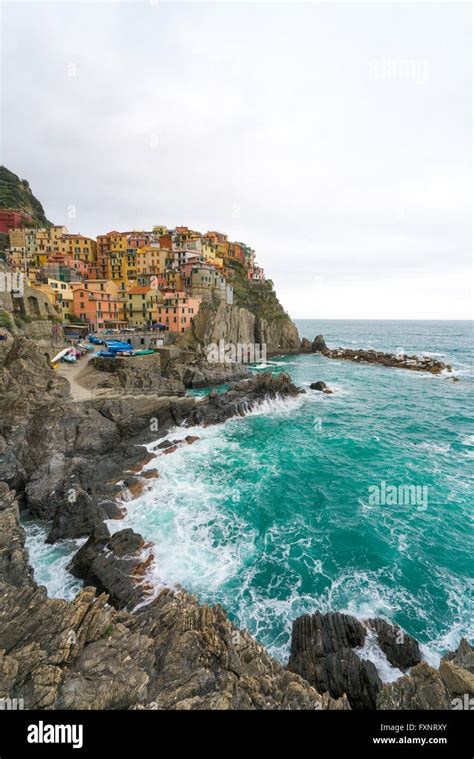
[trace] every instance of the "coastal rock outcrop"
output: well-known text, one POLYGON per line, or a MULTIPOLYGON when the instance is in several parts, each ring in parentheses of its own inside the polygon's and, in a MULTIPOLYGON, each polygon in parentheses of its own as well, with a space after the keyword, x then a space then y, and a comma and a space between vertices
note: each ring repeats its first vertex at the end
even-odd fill
POLYGON ((243 379, 249 378, 253 375, 244 364, 234 364, 230 365, 222 364, 209 364, 204 357, 195 358, 190 362, 180 363, 184 359, 181 357, 171 364, 168 369, 168 375, 172 380, 179 381, 184 387, 195 388, 210 387, 236 381, 243 379))
POLYGON ((87 585, 92 585, 100 592, 106 592, 112 605, 119 609, 132 609, 149 594, 150 589, 143 581, 143 575, 153 560, 149 544, 146 544, 142 537, 129 528, 120 531, 111 536, 103 525, 90 537, 74 556, 68 568, 76 577, 84 580, 87 585))
POLYGON ((414 371, 425 371, 434 374, 439 374, 444 371, 451 372, 453 367, 430 356, 422 356, 402 354, 393 354, 380 351, 359 349, 337 348, 332 349, 328 348, 322 335, 318 335, 313 342, 313 351, 321 353, 328 358, 343 360, 348 360, 364 364, 379 364, 387 367, 408 369, 414 371))
POLYGON ((374 635, 378 645, 392 666, 405 671, 421 662, 421 654, 418 642, 399 628, 379 618, 361 621, 347 614, 316 612, 312 615, 304 615, 293 622, 291 651, 288 668, 304 677, 320 692, 327 692, 334 697, 346 694, 353 709, 375 709, 378 695, 382 688, 382 682, 373 663, 365 658, 362 650, 368 635, 374 635))
POLYGON ((465 638, 462 638, 456 651, 446 654, 441 661, 439 671, 444 684, 451 696, 471 699, 473 707, 474 705, 474 673, 474 649, 465 638))
POLYGON ((439 673, 425 662, 421 662, 412 669, 409 675, 405 675, 394 682, 385 684, 379 693, 376 702, 377 709, 384 710, 403 710, 407 709, 420 710, 427 710, 450 709, 450 699, 439 673))
POLYGON ((0 482, 0 579, 16 588, 32 581, 32 573, 29 566, 27 550, 24 546, 25 536, 24 530, 20 523, 19 507, 16 497, 15 491, 11 490, 5 482, 0 482))
POLYGON ((418 641, 414 638, 406 633, 398 627, 380 618, 366 620, 366 626, 375 632, 378 644, 392 666, 399 669, 403 672, 421 662, 422 658, 420 647, 418 641))
POLYGON ((265 346, 267 356, 299 352, 301 344, 297 329, 278 301, 273 290, 266 288, 253 289, 239 288, 235 292, 237 301, 232 305, 221 302, 202 305, 193 323, 192 332, 184 336, 180 343, 185 347, 202 350, 211 344, 218 344, 221 339, 232 344, 265 346))
MULTIPOLYGON (((38 588, 32 579, 30 569, 21 561, 13 575, 3 547, 0 562, 0 694, 2 698, 22 698, 27 709, 349 709, 346 697, 337 700, 319 693, 299 676, 286 671, 244 630, 237 630, 220 607, 200 606, 195 598, 184 592, 162 591, 158 597, 133 614, 109 606, 107 594, 96 595, 95 588, 86 587, 71 601, 48 598, 44 588, 38 588)), ((97 544, 112 546, 115 559, 124 558, 142 550, 142 539, 129 529, 111 536, 96 535, 97 544)), ((14 518, 3 524, 9 557, 17 550, 24 551, 24 535, 14 518)), ((126 579, 125 562, 121 568, 103 565, 100 570, 117 592, 126 579)), ((97 569, 97 547, 90 544, 82 550, 81 562, 76 555, 76 567, 97 569)), ((13 507, 14 501, 2 485, 2 495, 7 506, 0 514, 13 507)))
POLYGON ((318 381, 310 384, 310 389, 313 389, 322 392, 326 394, 332 394, 333 392, 326 384, 326 383, 322 381, 318 381))
POLYGON ((375 709, 377 694, 383 685, 373 663, 359 658, 354 649, 362 647, 365 641, 366 629, 360 621, 351 616, 338 613, 323 614, 317 612, 312 615, 304 615, 293 622, 291 653, 288 665, 288 669, 301 675, 320 692, 327 692, 335 699, 346 694, 352 709, 375 709))
POLYGON ((161 371, 161 362, 159 352, 151 355, 138 356, 123 358, 118 357, 111 359, 100 357, 93 357, 81 373, 77 374, 76 381, 85 388, 96 390, 106 389, 112 392, 122 391, 126 394, 130 394, 134 391, 140 394, 151 393, 161 396, 185 396, 185 386, 179 378, 163 377, 161 371))
POLYGON ((283 372, 274 377, 271 372, 263 372, 250 379, 233 384, 228 392, 208 396, 197 405, 189 417, 189 423, 208 425, 222 422, 234 416, 242 416, 264 400, 294 398, 305 392, 293 384, 289 375, 283 372))
POLYGON ((314 338, 314 339, 312 343, 312 351, 315 352, 323 352, 323 353, 328 350, 325 340, 323 336, 324 335, 319 335, 314 338))

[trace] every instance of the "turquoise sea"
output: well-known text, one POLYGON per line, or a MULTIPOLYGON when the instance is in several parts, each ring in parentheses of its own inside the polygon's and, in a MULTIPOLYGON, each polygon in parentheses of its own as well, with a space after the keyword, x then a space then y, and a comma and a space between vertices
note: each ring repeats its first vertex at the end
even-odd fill
MULTIPOLYGON (((159 468, 160 476, 140 498, 130 502, 126 522, 109 523, 113 531, 129 525, 155 543, 156 564, 152 577, 157 589, 165 585, 181 586, 197 594, 202 602, 220 603, 239 626, 245 627, 280 660, 287 659, 293 618, 316 609, 345 611, 363 617, 378 615, 395 622, 422 642, 426 658, 434 663, 443 651, 456 645, 462 635, 473 638, 472 590, 473 586, 472 461, 474 453, 472 322, 297 320, 302 338, 323 334, 330 347, 343 346, 433 354, 452 365, 460 382, 441 376, 332 360, 314 354, 268 360, 273 372, 286 371, 307 393, 294 400, 266 403, 248 415, 215 427, 194 430, 202 439, 150 464, 159 468), (426 504, 374 505, 368 495, 384 481, 388 485, 413 485, 426 489, 426 504), (328 396, 309 389, 310 382, 324 380, 335 392, 328 396)), ((38 578, 55 595, 72 596, 79 584, 64 571, 68 557, 78 542, 45 547, 42 527, 32 523, 28 528, 28 542, 38 578)), ((174 437, 190 433, 179 429, 174 437)))

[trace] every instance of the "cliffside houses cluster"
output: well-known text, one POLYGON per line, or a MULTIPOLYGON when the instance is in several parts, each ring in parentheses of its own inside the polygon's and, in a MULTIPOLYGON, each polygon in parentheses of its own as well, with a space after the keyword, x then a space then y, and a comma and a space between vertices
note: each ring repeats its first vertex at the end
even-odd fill
POLYGON ((12 271, 22 271, 29 285, 43 292, 61 312, 65 320, 88 324, 92 330, 155 327, 172 332, 184 332, 196 316, 202 303, 216 296, 227 303, 233 303, 233 287, 228 283, 232 273, 239 269, 253 286, 265 283, 264 270, 256 264, 254 250, 243 243, 229 241, 227 235, 213 230, 203 234, 183 226, 170 229, 164 226, 155 226, 151 231, 109 232, 94 239, 78 234, 70 234, 64 225, 39 228, 16 226, 9 229, 10 246, 7 250, 7 260, 12 271))

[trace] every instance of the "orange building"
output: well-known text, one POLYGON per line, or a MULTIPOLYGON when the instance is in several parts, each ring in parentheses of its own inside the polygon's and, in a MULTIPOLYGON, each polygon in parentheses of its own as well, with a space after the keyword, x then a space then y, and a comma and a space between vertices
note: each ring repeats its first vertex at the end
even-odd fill
POLYGON ((176 293, 165 293, 163 297, 163 303, 157 305, 157 322, 166 326, 170 332, 175 332, 182 333, 191 326, 192 321, 198 313, 201 302, 201 298, 188 297, 185 292, 178 292, 176 293))
POLYGON ((105 328, 115 328, 128 326, 126 307, 124 296, 105 291, 96 291, 87 289, 87 283, 73 286, 73 313, 76 318, 91 325, 94 330, 99 330, 105 328))

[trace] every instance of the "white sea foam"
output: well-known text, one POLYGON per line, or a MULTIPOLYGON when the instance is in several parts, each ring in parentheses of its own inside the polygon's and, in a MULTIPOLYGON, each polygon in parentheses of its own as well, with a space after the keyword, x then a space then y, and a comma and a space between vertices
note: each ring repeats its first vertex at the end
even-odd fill
POLYGON ((72 600, 83 586, 83 581, 73 576, 67 571, 67 567, 72 557, 86 541, 86 539, 68 540, 59 541, 54 544, 47 544, 46 541, 50 528, 46 525, 35 520, 22 523, 26 534, 26 546, 28 550, 31 564, 34 569, 35 580, 41 585, 45 586, 50 597, 72 600))
POLYGON ((418 445, 418 449, 419 448, 426 450, 433 453, 441 454, 445 454, 449 453, 451 448, 450 444, 442 444, 433 442, 429 442, 425 441, 418 445))
POLYGON ((109 521, 112 530, 130 526, 154 542, 153 552, 156 560, 147 574, 147 579, 152 581, 156 590, 166 586, 180 585, 191 591, 201 591, 204 587, 208 592, 217 594, 224 583, 237 574, 242 562, 247 561, 254 548, 255 531, 244 518, 223 505, 223 501, 239 503, 240 495, 238 485, 227 478, 209 478, 204 475, 211 461, 215 465, 229 459, 238 447, 226 438, 223 426, 204 428, 177 428, 168 434, 173 439, 197 432, 201 439, 193 445, 179 447, 171 456, 161 456, 146 466, 159 465, 160 476, 150 489, 128 505, 128 515, 119 524, 109 521))
POLYGON ((304 394, 300 394, 292 398, 282 397, 278 396, 274 398, 267 398, 256 404, 244 414, 249 417, 263 415, 267 414, 283 416, 287 416, 291 415, 304 403, 306 399, 304 394))
POLYGON ((404 674, 399 669, 391 665, 387 658, 386 654, 382 651, 378 643, 376 635, 373 630, 368 629, 364 643, 361 647, 354 649, 355 652, 360 659, 372 662, 376 668, 379 676, 383 682, 392 682, 400 678, 404 674))

